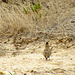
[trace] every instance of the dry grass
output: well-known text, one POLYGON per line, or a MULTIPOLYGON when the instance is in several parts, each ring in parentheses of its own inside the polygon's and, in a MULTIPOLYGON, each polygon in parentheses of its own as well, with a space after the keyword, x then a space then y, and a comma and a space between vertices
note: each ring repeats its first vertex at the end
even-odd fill
POLYGON ((71 8, 75 7, 74 5, 75 1, 73 0, 67 0, 69 1, 65 0, 64 1, 62 0, 46 0, 48 1, 42 0, 40 1, 42 6, 42 8, 40 12, 42 12, 42 16, 40 17, 38 16, 40 15, 34 12, 30 9, 30 2, 26 1, 26 3, 25 1, 23 5, 21 2, 23 1, 19 0, 18 5, 17 4, 13 4, 12 0, 8 0, 9 3, 3 3, 3 1, 0 5, 0 21, 1 19, 0 24, 0 37, 5 38, 12 37, 12 36, 20 34, 25 36, 30 37, 34 35, 35 37, 37 32, 38 34, 39 30, 40 32, 50 34, 54 32, 55 34, 56 30, 55 32, 56 28, 54 31, 54 27, 57 27, 55 26, 60 25, 60 27, 58 27, 62 30, 57 30, 57 32, 61 32, 62 31, 64 32, 62 28, 65 28, 61 26, 64 24, 69 23, 68 20, 69 22, 69 17, 71 16, 70 12, 71 8), (23 7, 27 7, 28 8, 30 12, 29 14, 25 14, 23 10, 23 7), (67 19, 65 22, 64 19, 67 19))

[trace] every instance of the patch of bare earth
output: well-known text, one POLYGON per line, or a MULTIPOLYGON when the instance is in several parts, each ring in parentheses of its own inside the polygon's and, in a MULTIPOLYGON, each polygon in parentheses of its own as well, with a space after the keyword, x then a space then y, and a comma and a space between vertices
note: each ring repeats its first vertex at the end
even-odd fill
POLYGON ((16 75, 75 75, 75 50, 74 50, 75 48, 73 47, 74 48, 64 49, 53 48, 53 51, 51 57, 50 56, 49 60, 46 61, 42 53, 44 48, 44 42, 42 43, 37 43, 33 42, 32 44, 28 44, 25 49, 15 50, 15 47, 14 46, 9 44, 10 45, 3 44, 6 46, 4 46, 7 50, 6 56, 0 57, 0 71, 6 72, 5 73, 6 75, 10 75, 9 71, 10 72, 13 74, 16 73, 16 75))

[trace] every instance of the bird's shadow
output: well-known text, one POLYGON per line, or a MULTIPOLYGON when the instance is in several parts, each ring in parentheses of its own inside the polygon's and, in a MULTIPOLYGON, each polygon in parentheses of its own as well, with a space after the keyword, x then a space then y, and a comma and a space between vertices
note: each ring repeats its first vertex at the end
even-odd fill
POLYGON ((52 59, 48 58, 47 60, 44 58, 39 58, 42 60, 48 61, 52 61, 52 59))

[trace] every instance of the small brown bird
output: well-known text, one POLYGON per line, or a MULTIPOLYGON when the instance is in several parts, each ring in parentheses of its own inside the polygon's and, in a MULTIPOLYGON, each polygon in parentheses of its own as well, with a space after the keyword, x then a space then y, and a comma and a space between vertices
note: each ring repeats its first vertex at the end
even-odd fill
POLYGON ((49 44, 50 43, 46 42, 44 52, 43 50, 43 54, 46 59, 46 60, 50 57, 52 49, 52 47, 50 50, 49 45, 49 44))

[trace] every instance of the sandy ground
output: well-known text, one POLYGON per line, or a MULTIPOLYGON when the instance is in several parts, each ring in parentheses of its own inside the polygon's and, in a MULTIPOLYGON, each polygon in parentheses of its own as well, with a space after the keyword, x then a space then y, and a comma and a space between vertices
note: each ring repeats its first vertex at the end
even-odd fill
POLYGON ((42 52, 44 48, 44 43, 40 44, 35 44, 37 45, 31 44, 27 45, 25 49, 21 50, 22 49, 18 50, 17 50, 16 54, 12 53, 16 50, 13 49, 15 49, 13 45, 11 44, 4 44, 4 48, 8 51, 6 54, 6 56, 1 56, 0 59, 0 71, 6 72, 5 73, 5 75, 12 75, 8 72, 10 72, 14 75, 75 75, 75 48, 65 49, 56 49, 56 51, 52 53, 51 57, 46 61, 42 53, 42 52))

